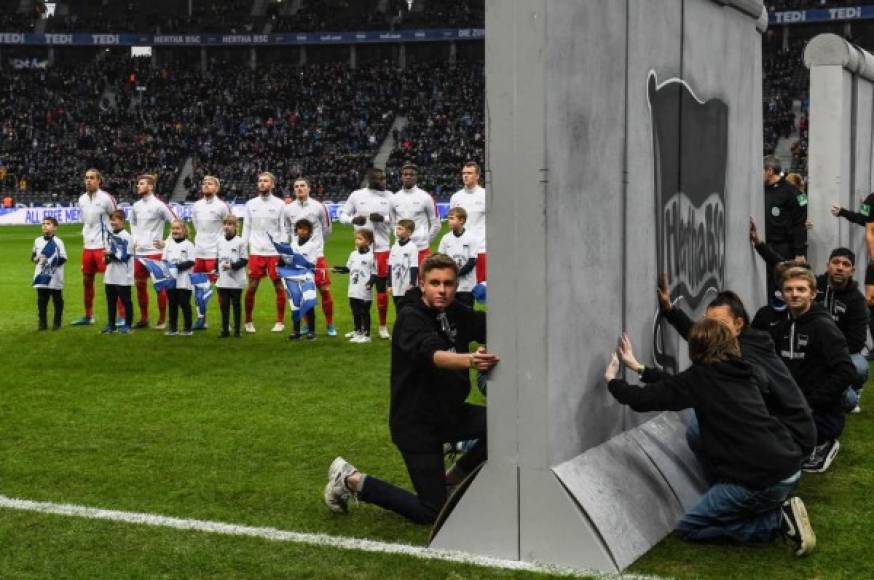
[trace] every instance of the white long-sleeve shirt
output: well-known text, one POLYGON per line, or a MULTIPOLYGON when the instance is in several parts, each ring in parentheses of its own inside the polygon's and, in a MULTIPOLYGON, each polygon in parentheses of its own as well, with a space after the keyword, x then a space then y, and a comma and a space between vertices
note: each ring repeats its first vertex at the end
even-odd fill
POLYGON ((139 256, 156 254, 162 252, 154 244, 155 240, 160 240, 164 238, 164 225, 178 218, 169 206, 152 194, 147 194, 134 203, 130 214, 131 234, 135 243, 135 254, 139 256))
POLYGON ((104 283, 107 285, 132 286, 134 283, 134 271, 133 240, 131 236, 126 230, 123 229, 118 232, 109 231, 107 235, 106 251, 111 250, 111 242, 108 235, 111 234, 127 242, 127 249, 129 256, 127 261, 123 262, 112 261, 107 263, 104 275, 104 283))
POLYGON ((244 266, 236 270, 224 268, 225 264, 229 266, 235 263, 242 258, 248 259, 248 254, 245 242, 239 236, 235 236, 228 240, 224 235, 219 238, 217 245, 218 277, 216 284, 216 288, 244 289, 246 286, 246 267, 244 266))
POLYGON ((419 250, 427 249, 440 231, 440 222, 435 203, 431 195, 416 186, 410 189, 402 188, 392 195, 391 202, 395 220, 408 219, 415 221, 415 229, 411 238, 419 250))
POLYGON ((84 193, 78 198, 78 206, 80 210, 80 220, 83 225, 82 233, 83 239, 83 248, 91 250, 96 249, 102 249, 104 245, 105 232, 110 231, 109 222, 109 214, 117 208, 116 200, 105 191, 99 189, 92 194, 84 193))
POLYGON ((284 226, 288 234, 292 237, 296 236, 294 225, 299 220, 306 219, 313 224, 313 230, 310 238, 319 251, 318 257, 324 257, 324 244, 332 232, 332 224, 327 210, 323 204, 309 197, 303 204, 298 199, 284 206, 283 213, 284 226))
MULTIPOLYGON (((163 260, 176 264, 187 262, 193 262, 195 258, 195 249, 193 244, 187 238, 177 242, 171 235, 166 241, 162 256, 163 260)), ((176 272, 176 289, 192 289, 190 278, 193 267, 184 270, 176 272)))
MULTIPOLYGON (((65 260, 68 258, 64 244, 62 240, 56 236, 46 239, 43 235, 35 239, 32 249, 32 255, 38 258, 49 241, 53 239, 57 248, 57 256, 65 260)), ((64 265, 54 267, 50 281, 46 284, 39 284, 32 286, 36 288, 46 288, 56 290, 62 290, 64 287, 64 265)), ((34 271, 34 278, 44 271, 44 264, 37 262, 34 271)))
POLYGON ((374 244, 372 248, 374 252, 388 252, 390 248, 390 234, 394 220, 390 197, 390 192, 365 188, 354 191, 349 197, 340 212, 340 223, 351 223, 354 217, 361 216, 366 218, 365 224, 360 226, 354 225, 355 231, 364 228, 370 229, 374 235, 374 244), (372 223, 369 216, 373 213, 378 213, 384 217, 384 221, 380 223, 372 223))
POLYGON ((222 227, 224 218, 232 213, 230 207, 222 200, 213 196, 209 198, 204 197, 193 204, 191 218, 196 231, 194 243, 196 258, 207 259, 214 259, 216 255, 218 240, 223 234, 222 227))
POLYGON ((477 253, 486 253, 486 193, 484 188, 476 186, 472 191, 465 188, 461 189, 451 196, 449 205, 450 209, 456 207, 461 207, 465 209, 467 213, 467 220, 465 223, 465 228, 478 243, 477 253))
POLYGON ((247 201, 245 205, 243 232, 243 240, 247 243, 250 256, 279 256, 269 237, 268 232, 275 242, 283 242, 287 240, 283 225, 283 212, 285 204, 281 199, 271 194, 264 196, 259 195, 247 201))

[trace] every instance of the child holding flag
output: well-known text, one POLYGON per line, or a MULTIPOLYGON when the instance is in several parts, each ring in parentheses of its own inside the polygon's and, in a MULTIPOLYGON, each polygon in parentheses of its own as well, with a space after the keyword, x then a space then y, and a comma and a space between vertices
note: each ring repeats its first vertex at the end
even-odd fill
POLYGON ((230 336, 229 327, 230 310, 233 306, 234 324, 234 336, 239 338, 241 334, 241 301, 242 291, 246 286, 246 271, 245 267, 248 261, 247 245, 237 234, 237 218, 232 214, 224 217, 222 229, 223 234, 219 239, 217 247, 218 278, 216 283, 222 319, 222 330, 218 338, 226 338, 230 336))
MULTIPOLYGON (((116 302, 123 304, 124 312, 133 312, 132 305, 131 291, 134 281, 133 248, 133 240, 131 235, 124 229, 125 215, 122 210, 113 210, 109 216, 110 231, 106 237, 105 258, 106 266, 104 276, 105 290, 108 313, 107 325, 101 330, 101 334, 111 334, 116 332, 116 302)), ((128 334, 132 331, 129 325, 125 324, 117 329, 120 334, 128 334)))
POLYGON ((395 305, 396 313, 399 312, 404 303, 406 294, 409 290, 418 286, 418 262, 419 248, 410 240, 415 228, 415 222, 410 219, 403 219, 398 221, 395 232, 396 240, 390 251, 388 266, 388 285, 395 305))
POLYGON ((368 229, 360 229, 355 232, 355 243, 356 249, 351 252, 347 265, 349 272, 348 295, 354 322, 354 331, 346 335, 354 343, 371 343, 370 331, 371 327, 372 288, 377 278, 377 268, 371 247, 374 241, 373 233, 368 229))
POLYGON ((167 239, 163 251, 163 259, 175 268, 175 287, 168 291, 169 303, 169 329, 164 333, 168 336, 192 336, 192 309, 191 304, 192 286, 190 278, 190 270, 194 267, 195 247, 187 238, 187 228, 184 222, 175 218, 171 223, 171 236, 167 239), (182 332, 178 333, 178 315, 180 307, 183 313, 184 327, 182 332))
MULTIPOLYGON (((313 239, 313 223, 307 219, 303 218, 298 220, 294 225, 294 235, 292 241, 291 247, 295 254, 300 256, 314 268, 322 251, 317 241, 313 239)), ((307 326, 306 337, 309 340, 315 340, 315 308, 308 310, 305 316, 307 326)), ((301 326, 300 319, 293 320, 293 325, 294 331, 289 337, 290 340, 296 340, 301 338, 301 326)))
POLYGON ((55 217, 45 217, 41 223, 42 235, 35 240, 32 248, 31 261, 36 264, 32 286, 37 289, 38 318, 38 327, 40 331, 47 329, 47 311, 49 299, 53 302, 54 312, 52 330, 60 330, 64 304, 62 293, 64 282, 64 263, 68 260, 64 242, 54 234, 58 224, 55 217))

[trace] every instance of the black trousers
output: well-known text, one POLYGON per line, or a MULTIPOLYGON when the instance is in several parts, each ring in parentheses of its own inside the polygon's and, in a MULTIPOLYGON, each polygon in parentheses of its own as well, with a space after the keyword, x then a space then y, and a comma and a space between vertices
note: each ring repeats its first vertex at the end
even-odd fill
POLYGON ((116 323, 117 303, 120 299, 124 307, 126 313, 133 313, 132 301, 131 286, 105 284, 105 291, 108 315, 107 320, 108 326, 114 327, 116 323))
MULTIPOLYGON (((412 484, 416 492, 415 494, 370 475, 365 478, 359 498, 363 501, 374 504, 399 514, 416 523, 432 525, 447 499, 447 494, 442 443, 435 445, 433 452, 422 453, 400 450, 412 484)), ((481 406, 465 404, 459 421, 449 443, 477 439, 477 443, 456 462, 456 470, 463 475, 468 474, 487 458, 486 425, 486 408, 481 406)))
POLYGON ((64 303, 61 289, 37 288, 37 297, 38 313, 39 329, 43 330, 47 328, 47 311, 49 300, 53 302, 53 329, 61 328, 64 303))
POLYGON ((840 411, 828 413, 813 411, 812 414, 817 430, 817 445, 820 445, 827 441, 839 438, 843 431, 846 423, 846 414, 840 411))
POLYGON ((349 298, 350 306, 352 312, 355 331, 370 337, 371 325, 371 309, 372 301, 368 301, 354 298, 349 298))
MULTIPOLYGON (((315 309, 312 309, 303 317, 308 325, 308 332, 315 333, 315 309)), ((300 319, 296 320, 293 320, 293 331, 299 334, 301 327, 301 320, 300 319)))
POLYGON ((184 327, 184 331, 188 332, 192 330, 192 312, 191 299, 192 291, 187 289, 181 289, 175 288, 168 291, 169 303, 169 330, 174 331, 178 331, 178 313, 181 308, 183 315, 184 327))
POLYGON ((241 303, 242 289, 234 288, 218 288, 218 296, 222 320, 221 324, 222 332, 229 333, 230 315, 231 307, 233 307, 234 325, 235 334, 239 334, 241 329, 241 303))

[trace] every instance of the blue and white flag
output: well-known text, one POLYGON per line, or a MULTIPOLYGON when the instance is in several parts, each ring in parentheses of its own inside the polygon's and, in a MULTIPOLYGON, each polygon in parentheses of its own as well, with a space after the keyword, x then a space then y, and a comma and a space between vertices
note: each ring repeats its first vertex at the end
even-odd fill
POLYGON ((476 301, 482 304, 486 304, 487 290, 487 286, 486 282, 481 282, 474 286, 472 293, 476 301))
POLYGON ((282 278, 292 312, 293 321, 298 321, 316 306, 317 298, 316 287, 312 268, 292 267, 280 267, 276 270, 282 278))
POLYGON ((164 260, 157 260, 140 257, 137 257, 140 262, 149 272, 152 279, 155 290, 158 291, 175 288, 175 274, 176 266, 164 260))
POLYGON ((205 317, 208 303, 213 293, 213 287, 206 273, 191 273, 190 280, 194 288, 194 294, 197 313, 198 317, 205 317))
POLYGON ((51 281, 58 263, 60 256, 59 248, 52 237, 45 245, 39 254, 46 258, 41 270, 33 279, 32 285, 48 285, 51 281))
POLYGON ((109 250, 109 254, 113 256, 117 260, 123 263, 127 263, 130 257, 130 254, 128 250, 128 241, 121 237, 108 232, 109 250))
POLYGON ((276 242, 268 232, 268 237, 276 250, 280 255, 281 262, 293 268, 315 269, 315 265, 307 260, 300 254, 295 252, 289 243, 285 242, 276 242))

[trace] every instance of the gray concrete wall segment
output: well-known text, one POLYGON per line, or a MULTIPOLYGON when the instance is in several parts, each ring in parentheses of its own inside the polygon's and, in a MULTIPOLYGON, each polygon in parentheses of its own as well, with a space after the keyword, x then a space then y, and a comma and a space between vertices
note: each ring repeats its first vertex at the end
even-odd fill
POLYGON ((552 274, 563 277, 567 283, 548 285, 546 297, 549 304, 547 353, 550 372, 549 405, 549 455, 537 458, 543 468, 570 458, 622 431, 622 410, 599 385, 612 343, 620 331, 623 314, 622 295, 622 224, 625 127, 626 2, 566 1, 549 2, 547 13, 547 44, 546 83, 550 88, 546 96, 546 145, 549 179, 546 210, 552 274))
POLYGON ((852 157, 850 134, 853 83, 850 71, 838 64, 812 66, 810 76, 810 118, 808 160, 809 192, 808 216, 815 228, 808 230, 808 259, 817 270, 827 261, 828 252, 837 245, 848 242, 850 228, 858 227, 842 219, 837 221, 829 214, 833 202, 848 208, 853 203, 850 176, 852 157))
POLYGON ((854 74, 874 82, 874 56, 847 41, 836 34, 826 33, 814 37, 807 45, 804 52, 804 63, 809 69, 814 66, 833 65, 842 66, 854 74))
POLYGON ((520 516, 524 524, 520 533, 521 559, 527 561, 546 562, 579 569, 607 572, 618 572, 621 568, 617 566, 597 529, 582 510, 577 502, 551 470, 532 469, 522 471, 520 475, 520 486, 527 500, 522 505, 520 516))
POLYGON ((731 7, 743 13, 746 17, 758 20, 765 9, 763 0, 711 0, 715 3, 719 5, 731 7))
POLYGON ((599 532, 618 567, 624 569, 645 553, 673 529, 682 512, 682 507, 662 474, 635 438, 632 429, 553 468, 554 473, 573 496, 599 532))
MULTIPOLYGON (((870 164, 872 148, 872 122, 874 118, 874 84, 858 76, 853 84, 853 114, 851 124, 853 136, 853 159, 852 164, 849 206, 857 212, 862 200, 872 191, 870 187, 872 169, 870 164)), ((855 225, 847 228, 847 235, 840 241, 852 249, 860 260, 857 260, 856 278, 860 284, 864 284, 864 256, 867 256, 864 228, 855 225)))

